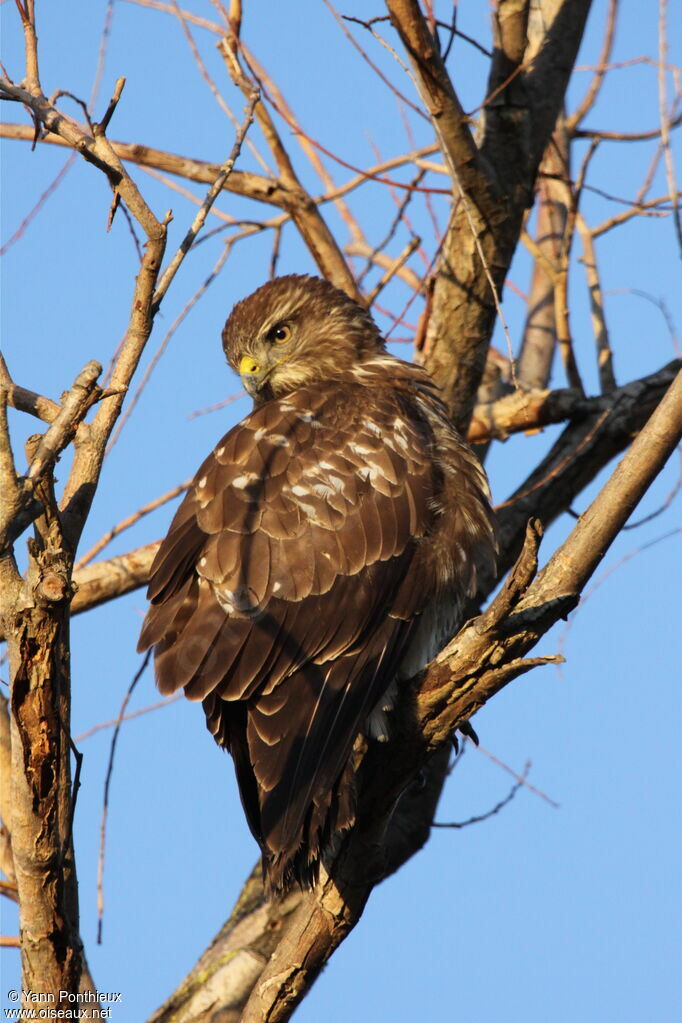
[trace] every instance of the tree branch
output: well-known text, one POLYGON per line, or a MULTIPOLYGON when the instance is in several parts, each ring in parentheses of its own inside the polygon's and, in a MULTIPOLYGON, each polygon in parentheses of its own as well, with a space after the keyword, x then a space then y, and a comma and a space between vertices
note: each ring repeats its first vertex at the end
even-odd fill
POLYGON ((0 352, 0 386, 5 388, 7 395, 7 404, 16 409, 32 415, 48 423, 52 423, 60 410, 60 404, 32 391, 15 384, 12 380, 2 354, 0 352))
MULTIPOLYGON (((573 504, 574 500, 608 463, 628 446, 658 406, 682 365, 681 360, 675 360, 656 373, 629 383, 609 395, 589 400, 592 404, 588 414, 569 423, 548 453, 528 477, 504 503, 496 509, 500 532, 500 554, 498 560, 498 572, 505 572, 511 567, 521 548, 526 524, 530 517, 538 517, 545 528, 573 504)), ((489 592, 490 581, 482 580, 482 592, 489 592)))
MULTIPOLYGON (((361 304, 362 298, 359 292, 352 273, 332 233, 323 218, 316 203, 301 184, 273 121, 264 103, 260 103, 256 112, 258 123, 276 161, 281 181, 287 191, 287 201, 285 205, 322 274, 334 284, 361 304)), ((238 60, 239 42, 237 36, 225 36, 218 45, 233 82, 247 95, 255 88, 254 82, 245 74, 238 60)), ((263 83, 258 82, 259 89, 265 94, 263 83)))
MULTIPOLYGON (((501 51, 489 82, 490 98, 485 105, 485 127, 479 155, 473 163, 462 142, 444 154, 465 161, 455 168, 461 195, 455 190, 456 201, 439 259, 421 359, 443 390, 456 426, 465 434, 484 369, 486 354, 506 275, 517 243, 525 210, 531 204, 538 165, 554 128, 583 31, 590 0, 543 0, 542 9, 529 23, 529 35, 535 40, 526 49, 522 65, 520 59, 525 8, 509 5, 515 16, 508 26, 497 25, 508 52, 501 51), (518 71, 503 89, 498 81, 502 59, 512 63, 518 71), (487 175, 489 192, 480 185, 481 172, 487 175)), ((428 50, 430 36, 415 2, 388 0, 389 11, 402 15, 401 33, 413 49, 419 42, 417 70, 431 67, 437 56, 428 50)), ((436 119, 439 110, 433 109, 434 126, 444 146, 436 119)))
POLYGON ((391 20, 408 54, 418 92, 430 116, 453 180, 458 180, 469 199, 485 219, 494 218, 498 211, 498 201, 489 172, 474 141, 467 119, 419 6, 417 0, 385 0, 391 20))
POLYGON ((540 176, 538 188, 538 205, 536 235, 537 251, 535 255, 527 315, 518 360, 518 378, 522 384, 538 388, 546 387, 550 378, 556 343, 556 326, 554 308, 554 285, 567 219, 567 191, 562 179, 570 177, 569 143, 565 128, 563 115, 561 114, 548 144, 539 169, 540 176))
MULTIPOLYGON (((120 159, 143 167, 157 169, 196 183, 212 185, 220 169, 220 164, 171 153, 141 144, 111 141, 112 148, 120 159)), ((282 183, 261 175, 235 170, 224 184, 224 191, 285 209, 291 202, 291 195, 282 183)), ((382 176, 387 172, 413 162, 436 152, 438 148, 434 143, 385 160, 363 172, 358 173, 346 183, 316 197, 312 200, 319 204, 330 202, 348 194, 369 181, 388 182, 382 176)), ((0 138, 9 138, 29 142, 33 141, 34 131, 26 126, 0 121, 0 138)), ((69 147, 70 143, 56 136, 48 135, 37 139, 43 144, 69 147)))

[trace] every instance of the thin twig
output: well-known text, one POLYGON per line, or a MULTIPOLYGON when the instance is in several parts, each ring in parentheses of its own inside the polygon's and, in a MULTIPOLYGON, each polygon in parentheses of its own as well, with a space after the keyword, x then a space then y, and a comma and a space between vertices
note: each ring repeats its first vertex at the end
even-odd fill
POLYGON ((102 944, 103 913, 104 909, 103 882, 107 819, 108 813, 110 785, 113 769, 115 752, 122 721, 129 701, 150 660, 151 654, 151 649, 145 656, 141 665, 129 686, 121 705, 115 726, 110 747, 110 751, 105 781, 100 830, 100 845, 98 861, 97 884, 97 910, 98 914, 97 937, 97 943, 102 944))
MULTIPOLYGON (((188 26, 190 22, 198 23, 204 19, 196 19, 188 12, 180 8, 176 0, 172 0, 171 4, 152 4, 156 9, 164 11, 175 16, 179 22, 196 64, 202 77, 208 86, 215 100, 231 122, 235 130, 239 130, 239 123, 238 119, 224 99, 208 71, 188 26)), ((272 171, 251 139, 247 139, 246 144, 266 175, 270 175, 272 171)), ((219 25, 215 24, 215 30, 219 36, 225 35, 225 30, 219 25)), ((128 2, 141 3, 141 0, 128 0, 128 2)), ((144 2, 143 6, 153 6, 144 2)), ((208 27, 205 23, 200 27, 208 27)))
POLYGON ((511 767, 506 763, 480 744, 470 743, 474 748, 488 759, 514 778, 520 784, 556 809, 560 809, 560 804, 547 795, 544 791, 529 783, 524 775, 520 775, 511 767))
POLYGON ((32 415, 45 422, 50 423, 54 421, 61 409, 59 404, 44 396, 15 384, 11 378, 4 358, 0 351, 0 385, 6 389, 8 404, 13 408, 32 415))
POLYGON ((231 251, 232 239, 228 239, 215 265, 208 276, 195 292, 175 319, 166 333, 145 370, 136 390, 125 411, 120 417, 108 446, 107 451, 111 450, 117 442, 125 426, 141 397, 155 368, 166 350, 177 329, 220 273, 231 251))
POLYGON ((193 222, 170 263, 162 275, 153 297, 153 308, 158 308, 184 258, 204 224, 209 211, 222 189, 234 166, 249 128, 253 121, 256 107, 260 100, 260 91, 254 90, 251 95, 245 113, 245 117, 238 131, 228 159, 223 163, 218 174, 193 222))
POLYGON ((41 194, 30 210, 24 217, 14 233, 0 249, 0 256, 4 255, 16 242, 20 240, 31 223, 41 210, 52 194, 57 190, 76 160, 76 153, 71 153, 46 189, 41 194))
POLYGON ((682 220, 680 216, 679 200, 676 185, 675 171, 669 133, 669 124, 667 115, 666 78, 665 63, 667 47, 667 30, 666 26, 667 0, 659 0, 659 20, 658 24, 659 40, 659 54, 658 83, 661 135, 661 142, 664 154, 668 189, 672 199, 673 209, 673 219, 679 247, 682 255, 682 220))
POLYGON ((241 398, 245 396, 246 392, 241 390, 236 393, 231 395, 212 405, 202 409, 196 410, 188 414, 186 418, 189 420, 217 411, 221 410, 241 398))
POLYGON ((474 824, 480 823, 487 820, 496 815, 513 800, 515 796, 524 783, 530 770, 531 762, 527 761, 523 768, 522 780, 516 781, 506 796, 488 811, 482 814, 473 816, 461 822, 433 822, 431 826, 437 828, 456 829, 461 829, 474 824))
POLYGON ((602 47, 593 78, 583 99, 574 113, 567 118, 567 128, 570 135, 574 134, 584 118, 594 106, 604 80, 613 46, 617 16, 618 4, 619 0, 610 0, 606 20, 606 25, 602 47))
POLYGON ((108 531, 100 540, 83 555, 74 566, 74 570, 81 569, 90 562, 117 536, 135 524, 148 514, 172 500, 187 489, 192 481, 190 478, 142 507, 122 520, 108 531))
POLYGON ((367 22, 362 22, 358 19, 340 15, 328 0, 323 0, 327 8, 333 16, 346 37, 377 76, 390 90, 397 98, 419 116, 428 121, 428 118, 424 111, 398 90, 390 80, 372 60, 343 23, 345 20, 360 24, 378 38, 367 22))
POLYGON ((660 212, 659 208, 673 199, 669 194, 644 202, 632 203, 630 208, 608 219, 591 229, 591 234, 594 239, 637 216, 665 216, 669 210, 660 212))
MULTIPOLYGON (((172 703, 184 698, 184 692, 181 690, 172 695, 152 704, 123 715, 120 721, 126 722, 163 708, 172 703)), ((119 717, 96 724, 78 735, 75 741, 81 742, 89 738, 100 731, 115 727, 119 724, 119 717)))
POLYGON ((597 353, 597 361, 601 392, 605 393, 614 389, 617 385, 614 372, 613 357, 606 320, 602 291, 592 234, 582 214, 578 211, 576 219, 576 225, 583 244, 583 256, 581 261, 585 268, 589 293, 592 323, 597 353))
POLYGON ((380 279, 368 294, 366 298, 367 306, 371 307, 380 293, 399 271, 413 253, 421 244, 421 239, 415 235, 408 243, 403 250, 393 262, 386 270, 380 279))

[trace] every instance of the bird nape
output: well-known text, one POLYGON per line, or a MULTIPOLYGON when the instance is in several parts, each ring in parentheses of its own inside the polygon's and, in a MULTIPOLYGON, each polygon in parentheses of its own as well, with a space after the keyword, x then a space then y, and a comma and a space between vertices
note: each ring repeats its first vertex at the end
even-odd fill
POLYGON ((164 695, 183 687, 187 698, 202 701, 209 729, 218 744, 231 752, 248 824, 261 849, 265 887, 269 896, 316 883, 321 860, 335 836, 353 825, 356 797, 352 752, 359 735, 386 741, 391 727, 386 715, 402 684, 431 659, 457 628, 463 599, 475 591, 477 570, 495 558, 495 532, 484 471, 451 425, 435 384, 423 369, 390 356, 369 312, 323 279, 290 275, 272 280, 235 306, 223 330, 224 353, 254 401, 254 410, 224 436, 199 469, 153 562, 148 592, 150 603, 138 649, 154 647, 156 684, 164 695))

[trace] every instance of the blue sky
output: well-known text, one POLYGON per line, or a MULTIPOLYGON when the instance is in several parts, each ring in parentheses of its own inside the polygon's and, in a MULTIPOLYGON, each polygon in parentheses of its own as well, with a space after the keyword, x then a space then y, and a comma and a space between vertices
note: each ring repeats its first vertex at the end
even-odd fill
MULTIPOLYGON (((556 809, 527 789, 491 821, 458 831, 436 830, 424 851, 374 893, 363 918, 296 1014, 305 1023, 369 1019, 405 1023, 429 1014, 495 1023, 679 1020, 680 910, 680 532, 621 564, 576 613, 566 639, 563 671, 542 668, 514 682, 476 716, 481 745, 518 771, 531 760, 530 781, 561 805, 556 809)), ((211 742, 199 708, 182 702, 128 723, 120 735, 111 792, 105 882, 104 943, 95 945, 97 860, 102 793, 111 733, 105 730, 79 744, 85 756, 76 822, 83 934, 97 987, 124 993, 116 1023, 144 1019, 175 987, 225 919, 257 852, 243 819, 229 760, 211 742)), ((16 381, 56 398, 90 357, 107 364, 126 324, 135 266, 134 247, 122 216, 106 234, 109 190, 99 173, 79 160, 2 262, 2 346, 16 381)), ((210 415, 186 418, 235 392, 239 384, 225 367, 218 336, 232 304, 266 277, 272 239, 260 236, 235 249, 220 276, 174 336, 108 461, 83 544, 84 551, 121 518, 193 473, 208 450, 249 406, 245 399, 210 415)), ((358 167, 402 151, 407 144, 396 104, 343 37, 324 4, 309 0, 291 6, 260 1, 245 4, 244 38, 272 74, 311 135, 358 167)), ((98 111, 102 112, 117 76, 128 81, 110 130, 111 137, 221 162, 232 147, 233 130, 195 68, 175 19, 120 1, 115 8, 98 111)), ((659 368, 675 355, 661 309, 626 288, 663 298, 680 329, 680 265, 671 221, 635 221, 597 242, 618 379, 621 383, 659 368)), ((134 651, 145 603, 142 591, 73 620, 74 735, 114 716, 140 660, 134 651)), ((106 4, 37 4, 44 89, 90 94, 106 4)), ((65 150, 3 142, 2 235, 6 242, 66 161, 65 150)), ((657 127, 657 70, 645 63, 612 72, 588 125, 634 132, 657 127)), ((512 779, 483 754, 469 748, 447 785, 437 819, 460 821, 492 807, 508 790, 512 779)), ((487 464, 495 500, 503 501, 557 436, 557 428, 494 446, 487 464)), ((633 197, 651 159, 651 145, 600 146, 591 183, 616 196, 633 197)), ((220 235, 187 257, 157 322, 145 362, 223 250, 220 235)), ((617 62, 657 53, 657 5, 623 0, 614 53, 617 62)), ((590 321, 581 267, 572 272, 573 325, 580 367, 590 393, 597 386, 590 321)), ((486 59, 459 40, 449 64, 466 110, 482 101, 486 59)), ((138 169, 134 175, 157 214, 173 206, 169 254, 181 239, 194 213, 190 203, 138 169)), ((381 238, 395 211, 389 195, 378 185, 355 194, 352 207, 373 243, 381 238)), ((655 520, 618 538, 603 567, 679 527, 679 501, 655 520)), ((15 79, 21 79, 23 51, 14 4, 1 6, 4 63, 15 79)), ((120 552, 163 535, 175 506, 169 505, 116 540, 106 553, 120 552)), ((230 88, 209 34, 194 31, 212 75, 239 116, 244 103, 230 88)), ((283 232, 280 272, 312 272, 311 259, 290 227, 283 232)), ((677 480, 680 462, 674 457, 634 517, 658 509, 677 480)), ((459 28, 488 42, 487 4, 460 3, 459 28)), ((606 3, 595 2, 579 64, 592 64, 599 50, 606 3)), ((373 57, 411 97, 411 82, 380 46, 360 35, 373 57)), ((525 303, 507 288, 503 308, 513 341, 519 339, 525 303)), ((584 195, 584 215, 595 224, 622 208, 592 193, 584 195)), ((682 64, 680 6, 670 4, 669 61, 682 64)), ((10 421, 20 465, 23 441, 37 426, 16 413, 10 421)), ((3 993, 18 982, 18 954, 3 950, 3 993)), ((520 250, 509 276, 518 289, 528 289, 530 262, 520 250)), ((548 531, 545 555, 568 534, 574 521, 567 515, 548 531)), ((139 684, 131 707, 143 707, 157 699, 150 673, 139 684)), ((254 216, 254 206, 226 195, 218 206, 234 216, 254 216)), ((584 92, 590 73, 576 72, 569 94, 569 109, 584 92)), ((381 303, 399 311, 405 294, 398 286, 388 288, 381 303)), ((416 145, 431 141, 431 127, 412 118, 416 145)), ((547 636, 537 652, 556 652, 564 626, 547 636)), ((302 179, 314 193, 321 185, 297 153, 302 179)), ((17 933, 16 914, 3 904, 3 933, 17 933)), ((414 207, 415 230, 429 238, 425 211, 414 207)), ((209 18, 218 17, 210 4, 197 0, 187 7, 209 18)), ((347 236, 334 209, 324 213, 343 243, 347 236)), ((27 121, 21 110, 7 103, 4 118, 27 121)), ((666 182, 660 167, 651 194, 665 194, 666 182)), ((259 169, 245 150, 238 166, 259 169)), ((329 165, 338 184, 351 172, 329 165)), ((600 481, 575 503, 584 509, 600 481)))

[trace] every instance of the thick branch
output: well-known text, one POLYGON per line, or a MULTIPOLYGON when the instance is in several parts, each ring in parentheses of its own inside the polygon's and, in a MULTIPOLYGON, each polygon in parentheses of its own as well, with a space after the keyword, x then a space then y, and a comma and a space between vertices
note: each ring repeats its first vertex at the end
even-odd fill
MULTIPOLYGON (((590 412, 567 426, 545 457, 530 475, 496 511, 500 528, 500 555, 497 569, 503 573, 510 568, 521 549, 526 523, 531 516, 539 518, 545 528, 573 504, 574 500, 608 463, 628 446, 656 408, 680 369, 680 360, 675 360, 656 373, 623 386, 610 395, 590 400, 590 412)), ((483 581, 483 592, 489 592, 490 581, 483 581)))
MULTIPOLYGON (((244 886, 232 914, 197 963, 171 996, 150 1019, 149 1023, 210 1023, 219 1013, 221 1023, 237 1023, 253 989, 266 966, 282 935, 306 897, 303 892, 293 891, 283 901, 267 902, 264 894, 260 861, 255 866, 244 886)), ((421 848, 427 840, 450 760, 450 749, 444 746, 428 762, 418 781, 406 787, 392 815, 385 840, 386 851, 380 881, 389 876, 421 848)))
POLYGON ((60 410, 60 405, 48 398, 15 384, 10 377, 4 358, 0 352, 0 385, 6 388, 8 405, 20 411, 30 414, 43 421, 49 423, 53 422, 60 410))
POLYGON ((485 165, 473 138, 468 121, 423 15, 417 0, 385 0, 391 20, 409 56, 417 89, 430 116, 451 174, 485 219, 496 216, 498 199, 494 192, 489 170, 485 165))
POLYGON ((537 5, 532 5, 529 23, 529 39, 531 43, 526 54, 528 68, 523 77, 530 110, 528 150, 529 168, 537 168, 557 119, 582 38, 592 0, 541 0, 537 5))
MULTIPOLYGON (((501 192, 493 210, 477 202, 477 195, 463 187, 459 202, 455 203, 438 265, 422 359, 444 392, 456 424, 465 433, 485 365, 485 359, 505 279, 519 236, 525 210, 531 203, 539 161, 554 128, 583 31, 590 0, 544 0, 536 19, 529 19, 529 36, 535 38, 525 51, 523 65, 508 86, 492 95, 487 107, 480 159, 501 192)), ((520 10, 508 44, 511 57, 518 62, 524 10, 520 10)), ((497 76, 488 86, 498 90, 497 76)))
POLYGON ((590 400, 586 401, 579 391, 569 388, 556 390, 518 390, 489 403, 482 403, 475 406, 467 437, 469 444, 479 444, 494 439, 503 440, 512 434, 525 431, 534 431, 552 423, 562 422, 584 412, 592 406, 590 400))
MULTIPOLYGON (((77 429, 93 403, 101 394, 96 383, 102 368, 97 362, 92 361, 80 372, 45 434, 39 439, 26 476, 19 481, 13 474, 9 464, 3 464, 4 487, 9 498, 0 521, 0 550, 6 550, 14 541, 41 512, 41 504, 36 498, 36 489, 46 475, 51 472, 59 456, 73 438, 77 429)), ((8 444, 7 435, 1 445, 6 449, 8 444)), ((6 385, 2 384, 4 394, 6 385)))

